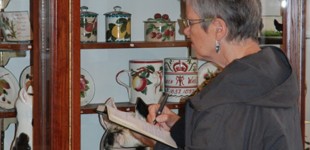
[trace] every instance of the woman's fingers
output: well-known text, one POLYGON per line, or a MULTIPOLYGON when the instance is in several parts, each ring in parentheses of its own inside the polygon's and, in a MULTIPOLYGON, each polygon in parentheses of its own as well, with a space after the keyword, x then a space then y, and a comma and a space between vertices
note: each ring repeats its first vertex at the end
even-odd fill
POLYGON ((169 108, 165 106, 161 114, 162 115, 156 116, 158 109, 160 105, 158 104, 153 104, 148 107, 149 113, 147 117, 147 122, 152 123, 156 120, 157 124, 155 124, 163 127, 167 130, 169 131, 170 129, 180 117, 175 113, 169 109, 169 108))
POLYGON ((148 109, 149 113, 147 117, 147 122, 152 123, 154 122, 152 121, 154 121, 156 117, 156 113, 159 107, 159 104, 153 104, 149 106, 148 109))
POLYGON ((156 121, 160 123, 164 123, 170 128, 178 121, 176 120, 180 120, 178 119, 181 117, 176 114, 172 112, 173 113, 163 114, 161 115, 156 118, 156 121))

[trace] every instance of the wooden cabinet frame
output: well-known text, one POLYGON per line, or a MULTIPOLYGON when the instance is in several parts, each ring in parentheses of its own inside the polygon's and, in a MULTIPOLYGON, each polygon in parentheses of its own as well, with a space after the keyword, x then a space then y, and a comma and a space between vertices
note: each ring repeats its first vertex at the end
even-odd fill
POLYGON ((33 147, 34 150, 76 150, 80 149, 80 98, 79 94, 80 64, 80 30, 78 25, 80 20, 80 0, 31 0, 31 10, 34 36, 33 45, 32 60, 34 79, 34 88, 35 94, 34 98, 33 115, 34 138, 33 147), (47 43, 39 43, 43 39, 47 43))
POLYGON ((284 12, 285 19, 284 28, 284 33, 286 33, 283 38, 284 39, 283 43, 284 45, 284 49, 291 63, 293 68, 296 72, 298 77, 300 93, 299 94, 299 98, 301 118, 301 122, 303 137, 304 140, 305 136, 305 115, 306 89, 307 91, 306 84, 306 64, 305 35, 306 31, 305 28, 306 20, 305 22, 306 8, 306 0, 288 0, 287 3, 288 3, 287 8, 284 12))

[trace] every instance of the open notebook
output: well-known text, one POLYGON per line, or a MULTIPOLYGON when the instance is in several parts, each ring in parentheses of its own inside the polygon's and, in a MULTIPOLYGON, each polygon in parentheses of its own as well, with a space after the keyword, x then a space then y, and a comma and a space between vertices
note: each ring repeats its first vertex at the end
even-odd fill
POLYGON ((164 130, 164 129, 149 123, 145 121, 135 117, 130 113, 118 110, 118 109, 112 106, 110 106, 106 105, 109 120, 115 123, 142 134, 162 143, 166 144, 172 147, 177 148, 177 146, 175 142, 171 136, 169 131, 164 130))

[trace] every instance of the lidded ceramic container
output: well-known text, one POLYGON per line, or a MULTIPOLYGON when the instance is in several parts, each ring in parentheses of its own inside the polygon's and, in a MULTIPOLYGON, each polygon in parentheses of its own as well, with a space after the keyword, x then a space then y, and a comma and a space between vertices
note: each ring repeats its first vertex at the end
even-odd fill
POLYGON ((104 14, 106 18, 106 42, 130 42, 131 40, 131 14, 126 12, 121 11, 121 7, 119 6, 115 6, 114 9, 114 11, 107 13, 104 14))
POLYGON ((98 14, 96 13, 87 11, 88 9, 88 7, 86 6, 82 6, 80 9, 80 41, 83 42, 97 42, 97 18, 98 14))
POLYGON ((145 40, 145 41, 152 42, 164 42, 175 41, 175 25, 176 21, 172 21, 163 19, 156 19, 150 18, 146 21, 144 21, 144 30, 145 36, 144 34, 145 40))

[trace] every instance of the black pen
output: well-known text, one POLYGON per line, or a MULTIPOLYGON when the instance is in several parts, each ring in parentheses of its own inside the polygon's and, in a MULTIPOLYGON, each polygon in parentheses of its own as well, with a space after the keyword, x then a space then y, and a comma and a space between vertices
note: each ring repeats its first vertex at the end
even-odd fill
POLYGON ((160 100, 160 102, 159 100, 160 106, 158 110, 157 109, 155 120, 154 119, 153 124, 156 124, 157 123, 156 118, 158 116, 162 113, 163 110, 165 105, 166 105, 169 94, 165 93, 163 93, 163 95, 160 100))

